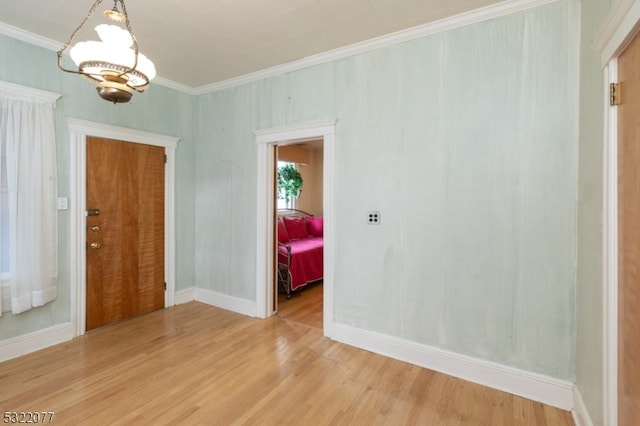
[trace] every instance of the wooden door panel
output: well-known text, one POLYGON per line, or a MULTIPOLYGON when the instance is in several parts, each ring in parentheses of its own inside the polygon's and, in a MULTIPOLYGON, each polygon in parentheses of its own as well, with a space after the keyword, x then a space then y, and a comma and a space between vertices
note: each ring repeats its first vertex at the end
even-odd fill
POLYGON ((636 37, 620 56, 618 62, 618 76, 622 93, 620 106, 618 108, 618 152, 619 230, 618 337, 618 426, 637 425, 640 409, 640 36, 636 37))
POLYGON ((87 330, 162 308, 164 301, 164 148, 98 138, 87 138, 87 209, 99 210, 99 215, 87 215, 87 330), (99 243, 99 247, 91 246, 99 243))

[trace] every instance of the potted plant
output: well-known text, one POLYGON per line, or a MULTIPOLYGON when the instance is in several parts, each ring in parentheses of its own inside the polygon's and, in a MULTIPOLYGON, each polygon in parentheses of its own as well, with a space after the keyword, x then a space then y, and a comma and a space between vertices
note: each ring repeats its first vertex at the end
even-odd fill
POLYGON ((287 207, 291 207, 291 201, 300 195, 301 189, 303 184, 303 180, 299 172, 291 162, 278 168, 277 178, 278 196, 279 199, 284 199, 287 207))

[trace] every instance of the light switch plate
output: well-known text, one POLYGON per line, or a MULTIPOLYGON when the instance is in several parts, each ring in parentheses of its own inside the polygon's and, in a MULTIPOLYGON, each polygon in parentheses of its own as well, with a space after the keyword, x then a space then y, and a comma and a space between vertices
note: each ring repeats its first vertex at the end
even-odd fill
POLYGON ((67 210, 68 208, 68 198, 66 197, 59 197, 57 200, 57 206, 58 210, 67 210))

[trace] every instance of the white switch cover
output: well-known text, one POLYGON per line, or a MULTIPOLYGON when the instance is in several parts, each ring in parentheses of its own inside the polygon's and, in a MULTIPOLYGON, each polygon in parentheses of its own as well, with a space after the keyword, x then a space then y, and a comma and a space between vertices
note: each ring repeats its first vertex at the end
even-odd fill
POLYGON ((58 210, 67 210, 68 208, 68 198, 66 197, 59 197, 57 200, 57 206, 58 210))

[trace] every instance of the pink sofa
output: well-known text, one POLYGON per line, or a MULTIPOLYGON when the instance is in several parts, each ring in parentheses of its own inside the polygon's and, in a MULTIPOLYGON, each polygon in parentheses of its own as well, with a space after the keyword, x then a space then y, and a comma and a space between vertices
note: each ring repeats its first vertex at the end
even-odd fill
POLYGON ((310 283, 321 280, 323 276, 323 217, 289 217, 285 216, 277 218, 278 257, 279 269, 288 273, 283 282, 288 299, 292 292, 310 283))

